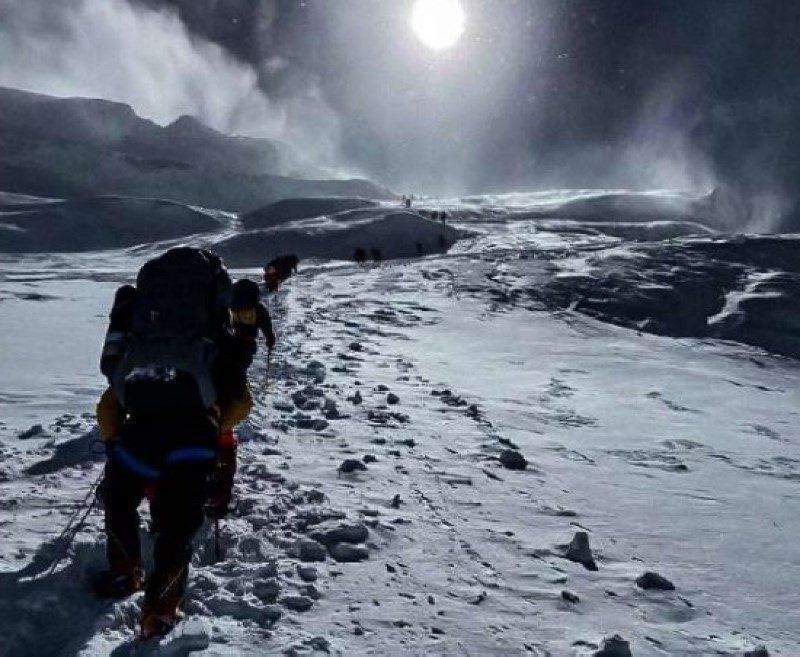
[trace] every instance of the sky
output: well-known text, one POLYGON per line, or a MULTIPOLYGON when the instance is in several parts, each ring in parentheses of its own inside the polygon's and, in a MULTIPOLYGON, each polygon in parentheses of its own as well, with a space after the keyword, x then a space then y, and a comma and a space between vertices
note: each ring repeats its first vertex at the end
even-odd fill
POLYGON ((0 0, 0 84, 65 95, 95 95, 130 102, 139 113, 164 123, 181 113, 193 113, 221 130, 283 139, 323 165, 374 178, 400 191, 442 195, 552 187, 691 188, 737 187, 772 213, 786 212, 800 189, 800 165, 795 155, 800 144, 800 3, 781 0, 463 0, 467 30, 454 48, 436 53, 423 45, 409 28, 413 0, 64 0, 56 5, 46 0, 0 0))

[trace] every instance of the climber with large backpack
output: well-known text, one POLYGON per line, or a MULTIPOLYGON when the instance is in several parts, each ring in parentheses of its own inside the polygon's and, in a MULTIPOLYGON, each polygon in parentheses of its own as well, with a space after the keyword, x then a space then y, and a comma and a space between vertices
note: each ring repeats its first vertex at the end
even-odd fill
POLYGON ((298 271, 299 259, 297 255, 293 254, 278 256, 270 261, 264 268, 264 281, 266 289, 270 292, 274 292, 278 290, 281 284, 298 271))
POLYGON ((203 524, 204 514, 210 507, 212 518, 226 514, 235 467, 235 445, 229 445, 233 429, 251 410, 240 402, 246 385, 231 325, 231 281, 220 259, 207 251, 179 246, 146 263, 137 274, 136 286, 124 286, 117 291, 101 360, 101 369, 110 382, 98 405, 98 426, 108 454, 103 488, 109 568, 96 578, 95 589, 102 596, 121 599, 145 587, 141 616, 141 637, 146 638, 166 634, 178 621, 188 575, 193 536, 203 524), (155 534, 154 567, 145 584, 139 539, 139 505, 146 496, 150 501, 153 530, 155 534))

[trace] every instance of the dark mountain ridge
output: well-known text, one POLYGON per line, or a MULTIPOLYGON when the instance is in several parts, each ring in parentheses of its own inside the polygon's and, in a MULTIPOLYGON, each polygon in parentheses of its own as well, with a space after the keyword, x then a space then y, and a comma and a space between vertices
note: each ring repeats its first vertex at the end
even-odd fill
POLYGON ((203 124, 194 117, 182 116, 165 128, 139 117, 129 105, 103 100, 79 98, 59 98, 0 87, 0 191, 65 198, 108 194, 168 199, 189 204, 234 211, 247 211, 287 197, 346 196, 392 198, 389 191, 363 179, 335 180, 315 179, 324 172, 311 169, 296 173, 301 164, 288 145, 272 140, 225 135, 203 124))

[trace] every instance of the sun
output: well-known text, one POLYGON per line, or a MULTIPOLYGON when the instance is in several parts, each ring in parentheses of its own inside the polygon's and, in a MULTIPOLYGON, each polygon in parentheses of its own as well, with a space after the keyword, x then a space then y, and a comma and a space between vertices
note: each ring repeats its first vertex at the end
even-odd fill
POLYGON ((464 10, 459 0, 416 0, 412 11, 411 26, 418 39, 425 45, 433 50, 444 50, 450 48, 456 44, 464 33, 466 18, 464 10))

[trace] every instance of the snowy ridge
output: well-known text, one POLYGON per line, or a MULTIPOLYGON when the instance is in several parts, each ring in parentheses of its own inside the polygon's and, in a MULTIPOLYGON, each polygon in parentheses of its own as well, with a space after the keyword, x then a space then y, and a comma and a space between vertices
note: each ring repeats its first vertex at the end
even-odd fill
POLYGON ((217 231, 223 226, 218 214, 164 200, 108 196, 41 203, 28 203, 22 206, 0 207, 0 252, 75 252, 127 247, 139 244, 176 238, 198 233, 217 231))
POLYGON ((428 219, 412 212, 392 210, 384 208, 335 213, 331 215, 282 223, 278 228, 244 232, 215 243, 212 248, 232 265, 239 267, 255 267, 283 253, 295 253, 302 258, 351 260, 356 249, 363 248, 369 254, 372 249, 378 249, 383 259, 408 258, 447 250, 463 235, 467 233, 428 219))

